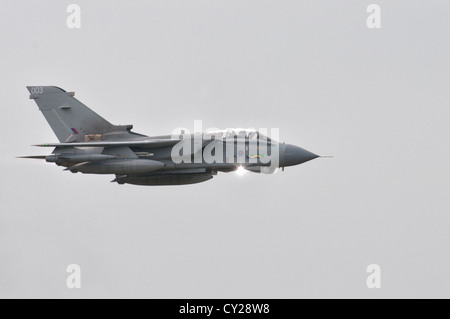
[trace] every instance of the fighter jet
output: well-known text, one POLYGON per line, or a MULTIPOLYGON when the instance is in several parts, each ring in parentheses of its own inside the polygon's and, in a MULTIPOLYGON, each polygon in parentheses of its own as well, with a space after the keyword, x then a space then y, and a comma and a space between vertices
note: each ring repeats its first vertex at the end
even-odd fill
POLYGON ((133 125, 114 125, 104 119, 74 97, 75 93, 53 86, 27 86, 30 99, 34 100, 60 142, 35 145, 36 146, 54 148, 50 155, 26 156, 21 158, 43 159, 60 166, 73 173, 96 174, 115 174, 114 182, 121 184, 148 185, 183 185, 204 182, 210 180, 220 172, 229 172, 241 170, 257 173, 273 173, 276 169, 301 164, 316 158, 319 156, 300 147, 279 142, 254 129, 236 129, 212 130, 199 134, 182 131, 168 135, 151 137, 133 132, 133 125))

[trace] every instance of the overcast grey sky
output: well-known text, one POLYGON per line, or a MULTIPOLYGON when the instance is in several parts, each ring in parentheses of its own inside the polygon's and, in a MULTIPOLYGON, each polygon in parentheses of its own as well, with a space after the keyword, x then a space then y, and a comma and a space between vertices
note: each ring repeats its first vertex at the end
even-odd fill
POLYGON ((33 1, 1 0, 0 5, 0 81, 3 115, 0 120, 3 129, 0 188, 0 297, 78 298, 83 297, 214 298, 393 297, 450 297, 449 169, 450 69, 450 1, 255 1, 33 1), (321 155, 334 155, 334 159, 317 159, 273 175, 218 174, 212 181, 195 185, 171 187, 145 187, 110 183, 114 176, 74 175, 44 161, 20 160, 14 156, 46 154, 52 150, 33 148, 32 144, 58 141, 34 102, 28 99, 27 85, 54 85, 76 93, 77 98, 114 124, 133 124, 136 132, 151 135, 167 134, 177 127, 193 128, 194 119, 202 119, 205 127, 279 127, 282 141, 295 144, 321 155), (66 265, 78 264, 81 268, 82 289, 67 289, 66 265), (375 263, 381 266, 381 289, 366 288, 366 266, 375 263), (371 2, 381 5, 381 29, 366 28, 367 7, 371 2), (66 7, 72 2, 81 6, 81 29, 68 29, 66 7))

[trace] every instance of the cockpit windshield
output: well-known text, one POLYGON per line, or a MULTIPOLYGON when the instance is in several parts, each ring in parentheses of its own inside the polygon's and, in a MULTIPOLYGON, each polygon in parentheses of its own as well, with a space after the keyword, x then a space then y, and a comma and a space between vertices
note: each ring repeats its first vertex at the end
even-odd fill
POLYGON ((254 129, 229 128, 224 130, 210 131, 205 132, 205 135, 209 136, 213 136, 217 139, 221 139, 224 140, 228 138, 233 138, 235 137, 240 138, 244 138, 250 140, 262 140, 270 142, 270 138, 254 129))

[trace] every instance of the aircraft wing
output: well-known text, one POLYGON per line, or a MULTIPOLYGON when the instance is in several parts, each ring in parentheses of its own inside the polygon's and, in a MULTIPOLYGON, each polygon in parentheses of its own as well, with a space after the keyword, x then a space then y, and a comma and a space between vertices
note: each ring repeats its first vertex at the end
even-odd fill
POLYGON ((181 141, 177 139, 145 139, 147 140, 131 141, 109 141, 87 142, 83 142, 61 143, 54 143, 38 144, 33 146, 44 147, 115 147, 119 146, 138 147, 161 147, 172 146, 181 141))

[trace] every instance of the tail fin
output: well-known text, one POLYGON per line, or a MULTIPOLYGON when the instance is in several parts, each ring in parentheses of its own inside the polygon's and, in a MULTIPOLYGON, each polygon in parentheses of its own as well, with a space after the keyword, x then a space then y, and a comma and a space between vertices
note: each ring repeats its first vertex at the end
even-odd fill
POLYGON ((26 86, 30 94, 30 99, 34 99, 46 119, 60 142, 79 142, 94 138, 108 132, 114 131, 118 127, 113 125, 97 114, 75 98, 73 92, 67 92, 60 88, 53 86, 26 86))

